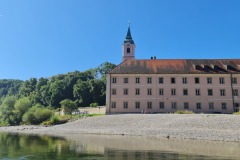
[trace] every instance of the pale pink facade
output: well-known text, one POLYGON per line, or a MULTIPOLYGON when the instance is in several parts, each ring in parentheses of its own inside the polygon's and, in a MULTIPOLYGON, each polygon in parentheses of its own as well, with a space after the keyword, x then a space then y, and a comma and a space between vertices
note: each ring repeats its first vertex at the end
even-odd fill
POLYGON ((174 59, 165 60, 153 58, 146 60, 135 60, 135 45, 130 32, 130 25, 123 46, 122 58, 123 62, 107 74, 106 105, 106 114, 123 113, 140 113, 144 112, 149 113, 164 113, 175 112, 178 110, 190 110, 196 113, 232 113, 239 110, 240 100, 239 94, 240 92, 240 59, 181 59, 174 60, 174 59))
POLYGON ((107 83, 107 113, 140 113, 143 111, 149 113, 165 113, 174 112, 181 109, 185 109, 190 110, 196 113, 232 113, 239 108, 240 100, 239 94, 240 86, 240 74, 165 74, 108 74, 107 77, 109 83, 107 83), (159 83, 159 78, 163 79, 163 83, 159 83), (128 83, 124 83, 124 79, 128 79, 128 83), (136 83, 136 78, 139 78, 139 83, 136 83), (171 82, 172 78, 175 79, 175 83, 171 82), (232 85, 231 79, 235 79, 232 85), (147 83, 150 77, 151 82, 147 83), (116 83, 112 83, 114 78, 116 83), (139 88, 139 93, 137 93, 139 88))

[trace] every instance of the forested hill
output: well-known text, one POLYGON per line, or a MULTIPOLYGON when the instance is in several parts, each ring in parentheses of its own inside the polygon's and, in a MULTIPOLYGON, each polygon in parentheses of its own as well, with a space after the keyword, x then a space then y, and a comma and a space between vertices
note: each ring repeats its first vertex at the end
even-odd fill
POLYGON ((100 105, 105 105, 105 100, 106 80, 105 73, 115 67, 115 65, 107 62, 105 62, 98 67, 84 71, 84 72, 77 71, 71 72, 65 74, 61 74, 47 78, 32 78, 28 80, 24 81, 18 80, 9 80, 5 79, 0 81, 0 105, 5 97, 15 95, 17 98, 28 97, 33 104, 40 104, 44 106, 49 106, 55 108, 60 107, 60 102, 66 99, 71 99, 69 100, 75 101, 78 106, 88 106, 92 103, 97 103, 100 105))
POLYGON ((4 97, 8 95, 14 95, 18 94, 19 89, 24 82, 25 81, 10 79, 0 79, 0 100, 3 96, 4 97))

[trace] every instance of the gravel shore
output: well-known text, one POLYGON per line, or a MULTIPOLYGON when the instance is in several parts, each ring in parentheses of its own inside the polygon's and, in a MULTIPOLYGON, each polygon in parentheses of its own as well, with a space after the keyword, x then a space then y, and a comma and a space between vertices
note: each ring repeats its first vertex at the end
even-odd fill
POLYGON ((48 127, 38 126, 22 126, 0 127, 0 131, 15 133, 42 134, 52 135, 59 136, 70 136, 73 134, 93 134, 116 135, 121 135, 140 136, 151 137, 166 138, 189 139, 221 141, 240 142, 240 117, 239 115, 193 114, 124 114, 120 115, 110 115, 93 117, 83 118, 76 121, 67 123, 65 124, 48 127))

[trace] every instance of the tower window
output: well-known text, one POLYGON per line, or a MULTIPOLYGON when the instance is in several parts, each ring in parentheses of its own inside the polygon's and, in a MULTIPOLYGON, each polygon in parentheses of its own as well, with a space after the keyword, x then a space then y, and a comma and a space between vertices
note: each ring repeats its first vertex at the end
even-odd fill
POLYGON ((127 53, 130 53, 130 48, 127 48, 127 53))

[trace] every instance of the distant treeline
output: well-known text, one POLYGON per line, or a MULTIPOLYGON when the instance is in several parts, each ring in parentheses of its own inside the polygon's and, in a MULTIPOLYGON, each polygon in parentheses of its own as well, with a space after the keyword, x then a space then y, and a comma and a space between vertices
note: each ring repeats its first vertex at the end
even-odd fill
POLYGON ((24 81, 18 80, 10 80, 6 79, 0 80, 0 106, 5 97, 14 96, 18 99, 26 97, 31 101, 32 105, 40 104, 45 107, 60 108, 60 102, 66 99, 71 100, 75 102, 77 106, 81 106, 83 107, 88 106, 92 103, 98 103, 98 105, 105 105, 105 100, 106 92, 105 94, 106 86, 106 80, 105 73, 110 70, 117 66, 108 62, 105 62, 96 68, 87 70, 83 72, 78 71, 70 72, 66 74, 61 74, 47 78, 32 78, 28 80, 24 81))

